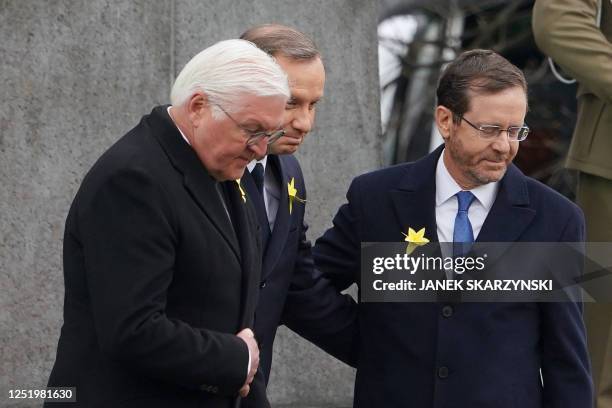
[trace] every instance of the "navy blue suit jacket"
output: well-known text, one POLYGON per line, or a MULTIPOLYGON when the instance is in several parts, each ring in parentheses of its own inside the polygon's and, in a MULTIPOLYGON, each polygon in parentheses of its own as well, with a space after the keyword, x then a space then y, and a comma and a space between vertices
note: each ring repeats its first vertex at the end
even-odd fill
MULTIPOLYGON (((269 155, 267 164, 269 171, 273 171, 280 185, 281 196, 272 234, 264 251, 259 297, 255 315, 254 331, 260 348, 260 367, 248 397, 243 403, 242 407, 263 407, 267 405, 265 398, 265 389, 271 372, 273 344, 278 325, 283 323, 329 353, 344 361, 351 360, 352 341, 356 338, 356 304, 349 295, 343 296, 314 269, 311 244, 306 237, 307 226, 304 221, 305 203, 295 201, 289 214, 288 184, 293 178, 299 199, 306 200, 306 191, 302 171, 296 158, 290 155, 269 155)), ((256 194, 256 187, 252 177, 247 170, 241 181, 249 195, 256 194)))
MULTIPOLYGON (((354 402, 354 407, 467 408, 564 408, 592 407, 592 390, 581 303, 456 303, 451 305, 440 303, 359 303, 360 334, 354 402)), ((429 238, 436 241, 435 196, 435 168, 443 146, 417 162, 392 167, 359 176, 353 181, 347 194, 348 203, 340 208, 330 229, 317 241, 313 251, 317 267, 341 289, 360 280, 360 242, 402 242, 408 227, 418 230, 425 227, 429 238)), ((497 198, 477 238, 481 242, 576 242, 584 240, 584 217, 578 207, 546 186, 524 175, 512 164, 501 181, 497 198)))

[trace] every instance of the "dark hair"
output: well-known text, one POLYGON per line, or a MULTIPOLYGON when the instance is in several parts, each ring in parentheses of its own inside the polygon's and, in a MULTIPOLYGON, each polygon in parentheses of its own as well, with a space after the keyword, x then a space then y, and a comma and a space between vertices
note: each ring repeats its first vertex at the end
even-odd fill
POLYGON ((494 94, 510 88, 519 86, 527 93, 527 83, 522 71, 502 56, 490 50, 476 49, 461 53, 454 61, 447 65, 440 77, 436 93, 438 104, 446 107, 454 113, 454 120, 459 122, 461 116, 470 109, 470 91, 476 94, 494 94))
POLYGON ((259 48, 272 56, 281 55, 292 59, 303 60, 309 60, 321 56, 320 52, 311 38, 300 32, 292 28, 277 24, 264 24, 250 28, 241 35, 240 39, 246 40, 252 42, 259 48))

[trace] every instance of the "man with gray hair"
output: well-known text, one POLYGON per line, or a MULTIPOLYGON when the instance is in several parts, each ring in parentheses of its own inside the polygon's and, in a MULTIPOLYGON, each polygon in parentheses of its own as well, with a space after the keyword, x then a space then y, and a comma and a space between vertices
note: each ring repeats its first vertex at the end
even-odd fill
POLYGON ((271 57, 244 40, 228 40, 209 47, 190 60, 177 77, 171 93, 172 106, 157 106, 102 156, 85 177, 68 213, 64 241, 64 262, 65 292, 64 319, 49 387, 76 387, 76 403, 65 403, 71 407, 233 407, 239 394, 245 397, 258 367, 259 351, 251 329, 259 284, 261 243, 255 214, 239 181, 248 162, 266 153, 266 145, 283 134, 282 119, 289 92, 286 76, 271 57))

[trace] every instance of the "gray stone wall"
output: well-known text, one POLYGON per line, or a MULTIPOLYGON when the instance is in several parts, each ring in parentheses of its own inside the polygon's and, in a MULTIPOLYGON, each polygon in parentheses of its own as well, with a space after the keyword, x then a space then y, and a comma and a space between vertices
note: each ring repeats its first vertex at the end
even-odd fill
MULTIPOLYGON (((41 401, 9 401, 7 390, 17 388, 38 388, 45 385, 53 360, 62 319, 63 287, 61 258, 63 227, 68 208, 83 176, 99 155, 155 105, 168 102, 168 93, 175 74, 192 55, 219 40, 238 36, 248 26, 265 22, 278 22, 296 27, 312 36, 323 52, 327 71, 326 95, 319 109, 316 128, 299 153, 308 186, 307 220, 311 226, 309 237, 315 240, 329 225, 353 176, 380 165, 378 89, 376 46, 377 1, 370 0, 290 0, 230 1, 194 0, 68 1, 0 0, 0 86, 2 97, 0 119, 0 407, 39 406, 41 401)), ((283 328, 276 340, 273 371, 268 393, 275 406, 351 406, 354 372, 283 328)))

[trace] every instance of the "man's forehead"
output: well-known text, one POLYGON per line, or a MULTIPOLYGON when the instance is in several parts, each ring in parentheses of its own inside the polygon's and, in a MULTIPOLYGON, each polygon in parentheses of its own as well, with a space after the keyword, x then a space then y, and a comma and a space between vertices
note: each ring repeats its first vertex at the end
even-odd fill
POLYGON ((324 93, 325 83, 325 78, 321 75, 310 75, 305 73, 301 75, 288 75, 289 85, 292 99, 313 101, 321 99, 324 93))
POLYGON ((324 91, 323 87, 308 87, 295 85, 290 87, 291 95, 291 99, 297 101, 317 101, 321 99, 324 95, 324 91))
POLYGON ((273 129, 279 128, 282 123, 282 115, 284 111, 282 102, 285 98, 277 97, 244 96, 234 106, 234 110, 240 117, 242 123, 260 125, 264 128, 273 129), (273 105, 278 105, 278 108, 273 105))
POLYGON ((489 91, 475 85, 472 85, 465 91, 469 102, 470 101, 477 99, 496 97, 503 97, 509 93, 520 94, 524 96, 525 100, 527 99, 527 94, 525 89, 519 86, 512 86, 493 91, 489 91))
POLYGON ((527 109, 527 95, 523 89, 518 87, 517 87, 503 89, 498 92, 480 92, 468 91, 467 95, 468 97, 468 104, 466 113, 475 110, 475 108, 490 108, 489 111, 504 106, 508 108, 523 108, 527 109))
POLYGON ((280 56, 275 58, 278 64, 288 76, 288 80, 290 85, 296 81, 308 79, 316 77, 324 81, 325 75, 325 68, 321 58, 317 56, 307 59, 299 59, 280 56))

